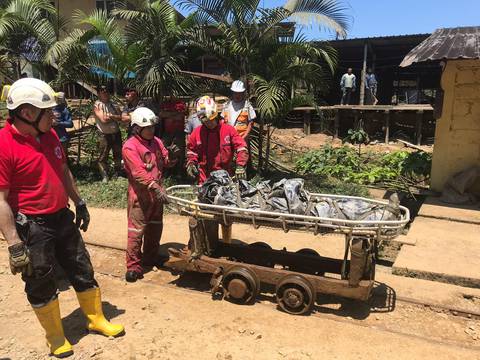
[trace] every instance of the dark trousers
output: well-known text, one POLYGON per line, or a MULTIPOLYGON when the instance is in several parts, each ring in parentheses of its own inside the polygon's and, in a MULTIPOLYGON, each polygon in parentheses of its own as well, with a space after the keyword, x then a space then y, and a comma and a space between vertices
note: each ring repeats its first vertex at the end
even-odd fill
POLYGON ((122 151, 122 144, 121 133, 119 132, 112 134, 105 134, 99 131, 98 130, 99 149, 98 164, 103 177, 108 170, 108 166, 107 162, 110 150, 111 152, 112 150, 115 168, 118 173, 121 169, 122 151))
POLYGON ((54 270, 54 266, 56 262, 62 267, 75 291, 80 292, 99 286, 95 279, 92 265, 82 237, 74 222, 75 214, 66 208, 53 214, 34 216, 27 216, 26 221, 18 214, 16 225, 18 234, 29 250, 33 271, 32 276, 22 275, 28 300, 35 307, 42 306, 57 296, 58 288, 54 270))
POLYGON ((352 90, 354 89, 347 87, 343 89, 343 93, 341 101, 341 105, 349 105, 351 100, 351 96, 353 91, 352 90))

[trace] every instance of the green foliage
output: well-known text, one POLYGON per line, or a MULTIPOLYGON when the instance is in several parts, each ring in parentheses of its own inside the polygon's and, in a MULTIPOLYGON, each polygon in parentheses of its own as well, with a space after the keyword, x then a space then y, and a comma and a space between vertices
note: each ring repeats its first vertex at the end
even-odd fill
POLYGON ((350 129, 348 130, 346 138, 345 137, 344 142, 349 142, 353 144, 367 144, 369 141, 369 137, 367 133, 361 128, 357 128, 359 129, 350 129))
POLYGON ((90 206, 104 208, 127 208, 127 198, 128 180, 120 177, 115 179, 111 179, 108 183, 103 183, 100 181, 78 181, 78 187, 81 195, 90 206))
POLYGON ((57 40, 60 31, 64 29, 66 22, 57 15, 54 4, 53 6, 49 0, 11 0, 9 1, 3 1, 0 10, 0 62, 2 65, 2 73, 6 75, 11 81, 19 78, 22 72, 22 67, 24 63, 29 63, 34 68, 46 76, 50 73, 46 63, 46 55, 49 50, 57 40))
MULTIPOLYGON (((326 45, 314 46, 299 32, 293 37, 282 35, 284 22, 292 20, 311 26, 317 25, 322 29, 329 29, 341 37, 345 37, 348 24, 348 18, 340 1, 334 0, 287 0, 284 5, 272 8, 262 8, 259 0, 177 0, 176 2, 181 8, 194 11, 192 17, 198 25, 187 32, 186 45, 197 48, 208 55, 213 55, 223 63, 232 77, 247 81, 247 86, 253 85, 249 92, 255 97, 258 110, 264 120, 269 121, 276 120, 288 110, 288 106, 297 103, 295 89, 298 85, 313 93, 315 89, 325 87, 325 79, 332 74, 336 65, 336 52, 326 45), (212 34, 212 27, 216 28, 216 32, 212 34)), ((308 105, 313 105, 309 100, 308 105)))
POLYGON ((305 187, 308 191, 318 193, 343 195, 350 196, 370 197, 367 187, 363 186, 363 185, 342 181, 332 177, 320 178, 306 178, 305 187))
POLYGON ((352 147, 344 146, 334 148, 330 145, 327 145, 318 150, 311 151, 303 155, 297 160, 296 167, 297 171, 303 176, 314 176, 324 179, 333 178, 345 182, 357 184, 385 184, 386 186, 399 187, 402 183, 406 186, 427 181, 429 177, 431 164, 431 155, 423 152, 417 152, 411 153, 404 151, 399 151, 385 155, 369 153, 363 155, 356 152, 352 147))

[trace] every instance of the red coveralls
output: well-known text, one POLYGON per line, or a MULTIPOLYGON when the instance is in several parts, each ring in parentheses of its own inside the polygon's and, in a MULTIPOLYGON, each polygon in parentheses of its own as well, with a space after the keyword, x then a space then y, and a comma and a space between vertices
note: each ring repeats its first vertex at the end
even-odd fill
POLYGON ((129 180, 128 195, 128 240, 126 258, 127 270, 142 273, 142 265, 152 265, 156 263, 163 227, 163 205, 156 200, 153 191, 148 190, 155 183, 161 185, 164 168, 169 166, 168 152, 161 141, 155 137, 150 141, 145 140, 136 134, 125 142, 122 151, 126 172, 129 180), (142 260, 142 239, 143 241, 143 263, 142 260))
POLYGON ((246 166, 248 159, 247 145, 245 141, 231 125, 220 122, 216 128, 212 130, 203 125, 195 129, 190 136, 187 147, 187 164, 199 164, 199 184, 202 184, 209 176, 212 171, 224 169, 231 175, 233 175, 232 165, 235 152, 236 154, 236 164, 240 166, 246 166))

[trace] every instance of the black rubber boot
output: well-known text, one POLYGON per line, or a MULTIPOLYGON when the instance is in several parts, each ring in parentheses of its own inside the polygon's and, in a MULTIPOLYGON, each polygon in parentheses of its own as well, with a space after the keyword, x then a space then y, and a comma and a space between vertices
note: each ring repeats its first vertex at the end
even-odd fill
POLYGON ((143 274, 140 273, 135 271, 127 271, 125 275, 125 280, 128 282, 135 282, 138 280, 143 278, 143 274))

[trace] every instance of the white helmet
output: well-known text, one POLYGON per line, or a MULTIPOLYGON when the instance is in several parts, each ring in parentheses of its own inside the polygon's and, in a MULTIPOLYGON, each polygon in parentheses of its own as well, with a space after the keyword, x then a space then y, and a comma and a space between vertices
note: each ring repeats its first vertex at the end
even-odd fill
POLYGON ((231 90, 232 92, 236 92, 241 93, 246 91, 244 83, 240 80, 237 80, 233 82, 231 86, 231 90))
POLYGON ((208 120, 214 120, 216 119, 218 114, 216 102, 210 97, 208 96, 204 96, 200 98, 199 98, 196 103, 196 108, 197 114, 203 113, 205 116, 208 120))
POLYGON ((48 84, 41 80, 33 78, 22 78, 13 83, 8 92, 7 99, 7 109, 13 110, 23 104, 30 104, 38 108, 43 109, 51 108, 57 105, 56 96, 55 92, 48 84))
POLYGON ((148 108, 144 107, 140 107, 133 111, 133 112, 131 116, 131 124, 133 125, 137 125, 140 127, 146 127, 155 125, 157 122, 157 118, 153 111, 148 108))

